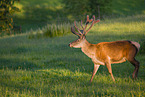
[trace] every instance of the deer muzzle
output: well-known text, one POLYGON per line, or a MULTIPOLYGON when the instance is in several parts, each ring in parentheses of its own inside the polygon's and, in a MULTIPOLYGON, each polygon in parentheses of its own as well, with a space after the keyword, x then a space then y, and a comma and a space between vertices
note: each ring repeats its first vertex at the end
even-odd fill
POLYGON ((68 46, 70 47, 73 47, 70 42, 68 46))

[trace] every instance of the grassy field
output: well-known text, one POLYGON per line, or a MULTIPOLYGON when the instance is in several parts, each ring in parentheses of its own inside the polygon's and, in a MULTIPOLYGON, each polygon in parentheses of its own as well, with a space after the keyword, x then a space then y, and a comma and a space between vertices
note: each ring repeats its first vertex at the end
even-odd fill
POLYGON ((92 84, 88 84, 90 79, 93 71, 93 62, 87 56, 82 53, 80 49, 76 49, 68 47, 69 43, 77 39, 77 37, 71 33, 64 36, 57 37, 51 38, 47 37, 37 38, 30 38, 31 33, 27 33, 31 28, 35 29, 30 32, 36 31, 41 30, 38 28, 44 27, 48 23, 50 24, 51 20, 57 22, 58 14, 60 17, 64 17, 60 15, 63 13, 63 5, 60 0, 25 0, 21 0, 20 4, 16 4, 21 10, 21 12, 14 15, 14 22, 18 25, 22 25, 23 34, 8 36, 0 37, 0 97, 65 97, 87 97, 114 96, 121 97, 119 96, 132 97, 145 97, 145 19, 144 0, 113 0, 112 4, 113 10, 113 14, 120 16, 115 18, 110 18, 103 20, 94 26, 91 30, 87 35, 87 40, 91 43, 97 43, 106 41, 125 40, 130 40, 139 42, 141 46, 140 52, 137 54, 136 59, 140 61, 140 67, 138 77, 138 79, 134 80, 131 78, 134 68, 129 62, 118 64, 113 64, 112 67, 113 73, 116 80, 117 81, 113 82, 109 73, 105 66, 100 66, 98 71, 93 80, 92 84))
MULTIPOLYGON (((16 36, 4 37, 0 38, 0 45, 1 43, 0 50, 0 96, 3 97, 38 97, 65 97, 63 96, 83 97, 118 96, 135 97, 133 96, 140 97, 145 96, 145 70, 144 72, 145 66, 145 55, 144 50, 137 55, 136 59, 140 61, 140 66, 138 78, 137 80, 132 80, 131 76, 133 72, 134 68, 129 62, 122 63, 120 64, 116 64, 112 65, 113 72, 116 82, 114 83, 111 78, 106 67, 105 66, 101 66, 98 71, 91 85, 89 82, 93 69, 93 64, 87 56, 82 53, 80 49, 69 48, 68 44, 78 38, 72 34, 60 37, 51 38, 29 39, 27 34, 21 34, 16 36)), ((145 15, 136 15, 134 16, 130 16, 125 18, 121 18, 102 21, 94 26, 92 30, 87 34, 87 40, 92 43, 97 43, 105 41, 126 40, 138 41, 141 45, 142 48, 145 48, 144 41, 145 33, 145 15)))

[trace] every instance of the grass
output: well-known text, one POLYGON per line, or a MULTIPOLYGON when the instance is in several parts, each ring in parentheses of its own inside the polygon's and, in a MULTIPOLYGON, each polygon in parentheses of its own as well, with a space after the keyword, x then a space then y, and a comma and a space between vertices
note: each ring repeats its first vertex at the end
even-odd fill
POLYGON ((57 24, 59 25, 54 24, 50 24, 52 25, 48 24, 41 29, 39 28, 38 30, 34 31, 33 30, 29 31, 29 37, 30 39, 35 38, 51 37, 53 37, 62 36, 67 34, 71 32, 70 29, 72 25, 73 24, 68 23, 65 23, 61 24, 57 24))
MULTIPOLYGON (((30 97, 28 96, 37 97, 55 97, 57 96, 62 97, 66 96, 83 97, 118 96, 124 96, 131 97, 135 96, 140 97, 145 96, 145 78, 144 74, 145 64, 145 53, 141 52, 137 55, 136 59, 140 61, 140 66, 138 78, 137 80, 132 80, 131 76, 133 72, 134 68, 129 62, 113 65, 112 66, 113 73, 116 80, 115 84, 111 78, 106 67, 105 66, 101 66, 98 71, 93 80, 92 84, 88 84, 91 77, 91 73, 93 70, 93 64, 87 56, 82 53, 80 49, 69 48, 68 44, 78 38, 72 34, 64 36, 51 38, 44 38, 36 39, 38 38, 30 39, 28 38, 28 34, 21 34, 19 35, 7 37, 7 36, 0 38, 0 45, 1 43, 0 50, 0 96, 5 97, 9 96, 12 97, 19 96, 30 97)), ((144 36, 145 38, 145 27, 144 29, 145 24, 144 15, 135 15, 135 16, 123 18, 102 21, 94 26, 92 30, 87 34, 87 40, 92 43, 98 43, 104 41, 127 40, 138 41, 143 49, 144 52, 144 45, 142 45, 145 41, 144 36)))
MULTIPOLYGON (((145 65, 145 32, 145 18, 144 11, 143 0, 136 1, 126 0, 113 0, 113 13, 116 14, 123 15, 123 17, 115 18, 111 18, 106 19, 95 25, 92 29, 87 35, 87 40, 92 43, 97 43, 106 41, 125 40, 130 40, 139 42, 141 44, 141 48, 139 54, 137 54, 136 59, 140 61, 140 66, 138 78, 136 81, 131 78, 134 68, 129 62, 118 64, 111 65, 116 82, 114 83, 111 78, 106 67, 101 65, 98 71, 93 80, 92 84, 88 84, 93 70, 93 64, 87 56, 82 53, 80 49, 69 48, 68 44, 78 38, 72 34, 68 34, 65 36, 56 37, 52 38, 47 37, 39 38, 34 38, 30 39, 30 34, 28 33, 11 36, 0 37, 0 97, 14 97, 18 96, 27 97, 62 97, 66 96, 83 97, 118 96, 134 97, 135 96, 140 97, 145 96, 145 77, 144 73, 145 65), (126 2, 135 2, 133 3, 124 3, 126 2), (131 14, 135 13, 136 15, 131 14)), ((17 25, 21 25, 23 32, 28 31, 33 28, 32 33, 37 33, 35 37, 43 35, 42 30, 48 23, 52 23, 51 20, 56 23, 58 16, 63 17, 62 12, 63 14, 63 6, 60 2, 62 0, 52 0, 54 1, 46 0, 21 0, 20 4, 16 4, 21 9, 21 13, 16 13, 14 21, 17 25)))

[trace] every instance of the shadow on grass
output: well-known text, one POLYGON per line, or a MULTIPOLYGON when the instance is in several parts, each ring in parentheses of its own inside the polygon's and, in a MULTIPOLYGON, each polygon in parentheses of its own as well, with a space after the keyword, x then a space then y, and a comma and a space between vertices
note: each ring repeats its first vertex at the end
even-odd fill
POLYGON ((30 30, 31 29, 35 30, 39 28, 43 27, 47 24, 56 24, 60 23, 59 24, 66 21, 67 19, 68 18, 64 18, 64 14, 63 9, 56 9, 54 8, 53 10, 50 6, 50 9, 48 5, 48 7, 42 6, 38 7, 36 6, 31 7, 33 6, 27 6, 29 7, 25 7, 22 9, 26 11, 23 14, 22 12, 23 16, 22 17, 18 16, 15 16, 14 19, 14 23, 17 25, 21 25, 22 27, 22 31, 25 32, 30 30), (61 16, 62 18, 59 17, 61 16))
POLYGON ((31 69, 30 70, 37 67, 38 66, 34 64, 34 63, 20 60, 16 59, 8 59, 0 58, 0 69, 6 69, 15 70, 20 69, 25 70, 23 69, 27 70, 31 69))

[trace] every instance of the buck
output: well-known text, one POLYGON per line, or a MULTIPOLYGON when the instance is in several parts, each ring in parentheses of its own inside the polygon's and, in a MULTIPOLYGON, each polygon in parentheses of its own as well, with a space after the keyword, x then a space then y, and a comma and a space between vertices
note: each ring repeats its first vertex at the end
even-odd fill
POLYGON ((71 32, 79 37, 80 38, 74 41, 69 44, 70 47, 79 48, 81 48, 82 52, 86 54, 87 56, 91 58, 93 63, 94 63, 94 68, 91 79, 90 78, 90 83, 91 83, 96 73, 97 72, 100 65, 106 65, 107 68, 112 77, 113 81, 115 81, 114 77, 112 73, 111 63, 112 64, 117 63, 121 63, 126 61, 126 60, 130 62, 135 68, 133 73, 132 76, 133 79, 137 78, 139 67, 139 63, 135 58, 136 55, 139 50, 140 46, 140 44, 136 42, 132 41, 120 41, 106 42, 102 42, 97 44, 93 44, 89 43, 86 39, 86 35, 90 30, 94 24, 100 22, 100 20, 95 20, 95 16, 93 16, 93 19, 89 19, 89 17, 87 14, 87 20, 85 24, 85 26, 84 28, 81 20, 81 26, 83 30, 81 30, 77 27, 76 22, 77 21, 74 21, 74 25, 75 26, 71 27, 71 32), (87 27, 90 22, 91 24, 90 26, 87 30, 87 27), (76 27, 77 31, 75 29, 76 27))

